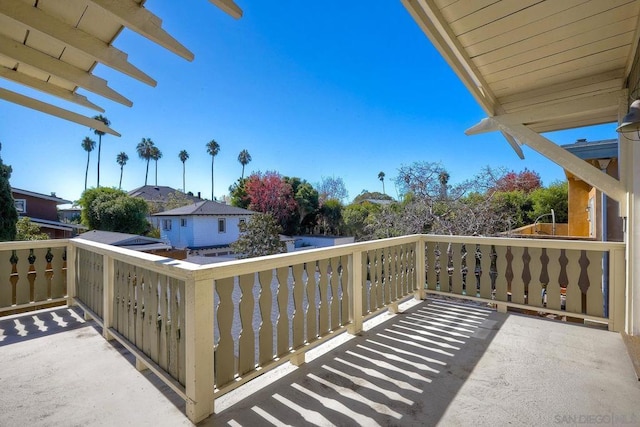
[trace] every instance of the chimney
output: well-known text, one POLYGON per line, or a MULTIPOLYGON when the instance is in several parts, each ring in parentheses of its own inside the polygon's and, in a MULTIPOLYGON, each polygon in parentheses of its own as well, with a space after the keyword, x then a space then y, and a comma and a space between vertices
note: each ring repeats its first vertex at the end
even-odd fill
POLYGON ((198 199, 201 199, 201 193, 200 190, 197 194, 198 199))

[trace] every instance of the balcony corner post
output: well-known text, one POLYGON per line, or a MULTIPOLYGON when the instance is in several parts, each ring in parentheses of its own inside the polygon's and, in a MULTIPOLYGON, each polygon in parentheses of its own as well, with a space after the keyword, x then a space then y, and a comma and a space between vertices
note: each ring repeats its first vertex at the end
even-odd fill
POLYGON ((75 305, 76 289, 77 289, 76 282, 77 278, 76 273, 76 249, 75 245, 72 241, 68 241, 66 248, 66 279, 67 287, 66 291, 67 295, 67 306, 70 307, 75 305))
POLYGON ((355 335, 361 332, 363 327, 363 320, 362 315, 363 311, 362 288, 363 284, 362 267, 362 252, 357 250, 350 255, 349 254, 348 268, 350 273, 349 278, 349 283, 350 311, 349 315, 350 319, 350 324, 348 327, 348 333, 355 335))
POLYGON ((414 299, 418 300, 422 300, 426 298, 425 287, 426 276, 425 243, 424 239, 420 236, 416 242, 415 257, 416 255, 416 289, 414 289, 414 299))
POLYGON ((107 340, 112 340, 113 337, 109 331, 113 324, 113 312, 114 290, 114 278, 115 274, 114 261, 112 257, 105 254, 103 257, 103 337, 107 340))
POLYGON ((626 305, 625 301, 626 297, 625 251, 622 249, 612 249, 609 255, 609 293, 608 295, 609 303, 608 318, 609 316, 608 330, 616 332, 625 332, 626 305))
POLYGON ((186 352, 185 356, 186 368, 185 389, 187 397, 186 402, 186 412, 189 419, 194 423, 204 420, 214 412, 214 286, 211 280, 197 280, 191 276, 185 282, 185 344, 186 352))

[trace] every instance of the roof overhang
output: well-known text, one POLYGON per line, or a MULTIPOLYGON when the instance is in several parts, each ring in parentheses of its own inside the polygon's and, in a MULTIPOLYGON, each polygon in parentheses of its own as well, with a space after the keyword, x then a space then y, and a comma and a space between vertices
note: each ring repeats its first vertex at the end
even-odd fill
MULTIPOLYGON (((157 81, 129 62, 127 53, 113 47, 112 43, 125 28, 133 31, 189 61, 193 60, 194 55, 171 35, 162 29, 162 20, 144 7, 145 0, 89 0, 85 1, 33 0, 0 0, 0 78, 12 81, 100 113, 105 112, 103 108, 77 92, 79 88, 127 106, 132 106, 133 102, 110 87, 107 81, 94 75, 93 71, 98 63, 123 73, 145 84, 155 86, 157 81)), ((4 88, 0 88, 0 99, 30 108, 116 136, 121 136, 99 120, 59 107, 4 88)), ((242 10, 231 0, 209 0, 236 19, 242 16, 242 10)))

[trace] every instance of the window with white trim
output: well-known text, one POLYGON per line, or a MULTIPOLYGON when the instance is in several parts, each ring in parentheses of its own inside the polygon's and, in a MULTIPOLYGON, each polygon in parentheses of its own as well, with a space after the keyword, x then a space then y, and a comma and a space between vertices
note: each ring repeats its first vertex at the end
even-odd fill
POLYGON ((221 233, 226 233, 226 219, 224 218, 219 218, 218 221, 218 232, 221 233))
POLYGON ((172 227, 172 220, 170 219, 166 219, 164 220, 163 221, 163 230, 170 231, 172 227))
POLYGON ((187 225, 187 219, 185 218, 181 218, 181 227, 186 227, 187 225))
POLYGON ((19 214, 27 212, 26 211, 26 199, 14 199, 14 202, 16 210, 19 214))

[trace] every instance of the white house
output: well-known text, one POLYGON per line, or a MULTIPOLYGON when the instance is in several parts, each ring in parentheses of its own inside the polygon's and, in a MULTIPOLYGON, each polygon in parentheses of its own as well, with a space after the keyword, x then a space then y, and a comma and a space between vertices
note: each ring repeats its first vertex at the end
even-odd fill
POLYGON ((249 220, 254 212, 214 201, 206 200, 192 204, 152 215, 160 228, 161 236, 169 240, 174 247, 181 248, 186 248, 195 253, 223 253, 228 246, 239 238, 239 224, 249 220))

